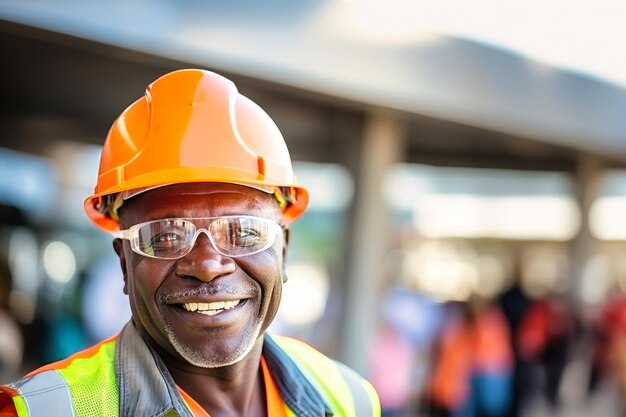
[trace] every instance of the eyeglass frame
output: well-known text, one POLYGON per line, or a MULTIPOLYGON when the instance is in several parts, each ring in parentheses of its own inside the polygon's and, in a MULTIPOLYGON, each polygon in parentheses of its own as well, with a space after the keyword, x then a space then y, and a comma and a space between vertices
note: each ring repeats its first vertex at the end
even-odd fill
POLYGON ((276 236, 285 230, 285 227, 274 220, 258 216, 246 215, 227 215, 225 216, 197 217, 171 217, 159 219, 154 219, 135 224, 126 229, 116 232, 115 236, 129 241, 133 252, 152 259, 167 260, 175 260, 180 259, 188 255, 194 248, 199 235, 203 233, 207 236, 214 250, 220 254, 232 258, 236 258, 258 254, 270 248, 276 241, 276 236), (217 245, 214 241, 209 229, 214 222, 220 219, 227 219, 230 218, 245 218, 264 221, 274 229, 268 242, 262 249, 249 253, 238 255, 224 253, 217 245), (163 257, 151 255, 140 250, 139 245, 139 230, 147 224, 166 221, 174 221, 179 220, 189 221, 194 227, 195 231, 188 248, 183 254, 175 257, 163 257), (193 220, 213 220, 205 227, 199 228, 193 220))

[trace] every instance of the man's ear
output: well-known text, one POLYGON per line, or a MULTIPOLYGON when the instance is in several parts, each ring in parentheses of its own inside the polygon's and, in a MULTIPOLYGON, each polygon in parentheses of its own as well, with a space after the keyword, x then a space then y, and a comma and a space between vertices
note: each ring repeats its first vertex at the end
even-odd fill
POLYGON ((282 277, 282 282, 285 283, 288 281, 288 277, 286 273, 286 262, 287 254, 289 239, 289 229, 285 228, 284 230, 283 228, 283 238, 282 261, 282 269, 281 273, 282 277))
POLYGON ((124 282, 124 286, 123 288, 124 294, 128 295, 128 289, 126 262, 123 241, 123 239, 119 238, 115 238, 112 243, 113 243, 113 247, 115 251, 119 258, 120 264, 123 274, 124 282))

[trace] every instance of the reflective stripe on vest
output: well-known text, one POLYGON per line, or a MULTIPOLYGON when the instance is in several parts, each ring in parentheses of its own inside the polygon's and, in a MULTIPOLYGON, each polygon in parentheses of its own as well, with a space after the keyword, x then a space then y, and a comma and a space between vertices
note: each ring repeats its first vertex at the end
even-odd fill
POLYGON ((20 394, 26 414, 30 416, 69 417, 75 417, 70 390, 68 385, 58 371, 54 370, 48 370, 19 380, 6 386, 15 390, 20 394))
MULTIPOLYGON (((371 417, 376 417, 380 415, 380 410, 375 410, 374 404, 371 399, 372 393, 369 389, 369 385, 364 384, 362 379, 355 371, 340 363, 336 363, 337 366, 342 375, 344 380, 350 389, 353 399, 355 416, 359 417, 364 416, 371 417)), ((376 395, 375 392, 372 394, 376 395)))

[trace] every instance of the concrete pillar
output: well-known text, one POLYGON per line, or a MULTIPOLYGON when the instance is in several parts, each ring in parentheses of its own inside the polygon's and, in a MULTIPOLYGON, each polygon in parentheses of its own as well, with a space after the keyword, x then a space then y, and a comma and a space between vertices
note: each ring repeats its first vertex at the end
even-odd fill
POLYGON ((355 195, 347 254, 347 271, 344 289, 342 324, 340 334, 340 359, 361 374, 367 374, 368 350, 374 335, 379 309, 380 284, 385 275, 383 264, 389 250, 391 223, 391 216, 384 197, 383 182, 386 173, 393 164, 402 160, 406 131, 404 122, 391 112, 378 111, 371 114, 366 118, 361 145, 361 156, 355 179, 355 195))
POLYGON ((575 197, 577 198, 581 214, 581 226, 577 235, 572 241, 570 247, 570 274, 572 281, 573 294, 578 302, 580 301, 580 292, 583 275, 588 262, 595 254, 596 239, 592 235, 589 221, 591 207, 595 200, 599 197, 601 190, 601 182, 604 171, 601 161, 596 157, 588 155, 580 155, 578 166, 575 176, 575 197))

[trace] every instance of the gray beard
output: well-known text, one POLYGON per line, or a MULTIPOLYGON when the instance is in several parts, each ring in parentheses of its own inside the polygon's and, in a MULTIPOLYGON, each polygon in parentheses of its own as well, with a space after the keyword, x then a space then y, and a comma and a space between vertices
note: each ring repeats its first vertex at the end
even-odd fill
POLYGON ((192 349, 179 341, 176 336, 169 323, 165 325, 165 331, 170 343, 174 348, 186 361, 195 366, 210 369, 228 366, 238 362, 248 355, 253 348, 260 333, 262 323, 258 318, 255 326, 250 330, 246 330, 243 343, 226 357, 219 357, 213 354, 206 355, 205 353, 192 349))

